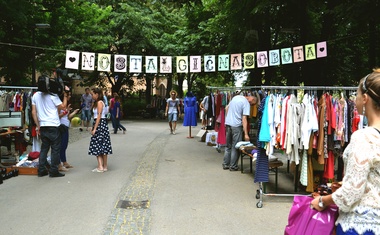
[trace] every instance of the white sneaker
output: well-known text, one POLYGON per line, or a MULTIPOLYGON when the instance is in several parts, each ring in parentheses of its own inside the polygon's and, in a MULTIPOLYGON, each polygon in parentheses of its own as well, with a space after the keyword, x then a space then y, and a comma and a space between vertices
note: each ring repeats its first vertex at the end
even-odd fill
POLYGON ((175 131, 173 131, 172 134, 175 135, 176 135, 175 131))

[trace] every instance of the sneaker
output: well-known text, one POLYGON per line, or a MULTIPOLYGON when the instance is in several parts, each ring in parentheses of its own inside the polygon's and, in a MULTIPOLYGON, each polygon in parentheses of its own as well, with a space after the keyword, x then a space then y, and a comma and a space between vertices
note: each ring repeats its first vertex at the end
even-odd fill
POLYGON ((230 171, 238 171, 240 169, 236 168, 230 168, 230 171))
POLYGON ((172 134, 175 135, 176 135, 175 131, 173 131, 172 134))
POLYGON ((127 133, 126 132, 126 130, 123 130, 123 134, 127 133))
POLYGON ((224 165, 222 165, 224 170, 228 170, 229 168, 229 166, 222 164, 224 165))

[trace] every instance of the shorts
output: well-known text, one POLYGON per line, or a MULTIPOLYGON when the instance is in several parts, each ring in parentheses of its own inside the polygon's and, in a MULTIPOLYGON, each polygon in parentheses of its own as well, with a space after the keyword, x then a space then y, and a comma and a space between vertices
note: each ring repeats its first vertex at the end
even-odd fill
POLYGON ((91 119, 91 114, 90 110, 82 110, 81 120, 84 121, 90 121, 91 119))
POLYGON ((168 116, 168 121, 171 122, 176 122, 178 118, 178 117, 177 113, 169 113, 168 116))

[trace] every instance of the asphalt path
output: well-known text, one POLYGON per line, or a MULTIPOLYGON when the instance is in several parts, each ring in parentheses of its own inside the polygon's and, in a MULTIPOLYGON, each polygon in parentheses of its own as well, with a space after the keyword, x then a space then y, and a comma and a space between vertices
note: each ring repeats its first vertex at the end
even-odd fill
MULTIPOLYGON (((96 158, 87 154, 91 134, 82 134, 82 138, 68 145, 68 162, 74 166, 64 177, 54 178, 23 175, 6 180, 0 187, 0 234, 22 235, 27 234, 89 234, 143 234, 166 235, 176 234, 181 235, 192 234, 283 234, 290 208, 293 200, 292 196, 276 197, 264 195, 263 208, 257 208, 256 193, 259 185, 253 182, 253 175, 248 173, 249 167, 248 161, 244 164, 245 174, 222 169, 223 150, 220 154, 214 147, 208 146, 196 136, 201 127, 190 127, 193 138, 189 138, 189 127, 183 127, 180 122, 175 135, 170 134, 166 120, 130 120, 121 122, 127 129, 126 133, 111 134, 113 154, 109 156, 108 171, 103 173, 92 173, 96 165, 96 158)), ((291 175, 285 172, 285 163, 279 174, 279 190, 290 195, 293 188, 291 175)), ((74 135, 80 130, 73 128, 69 131, 74 135)), ((268 187, 268 191, 273 190, 272 183, 268 187)), ((274 176, 269 177, 274 182, 274 176)))

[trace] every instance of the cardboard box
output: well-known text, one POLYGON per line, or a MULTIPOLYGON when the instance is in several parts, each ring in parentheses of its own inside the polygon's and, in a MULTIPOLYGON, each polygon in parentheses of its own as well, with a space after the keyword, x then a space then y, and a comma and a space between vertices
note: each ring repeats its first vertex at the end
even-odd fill
POLYGON ((19 175, 38 175, 38 168, 32 167, 17 167, 14 166, 10 167, 5 168, 7 169, 7 173, 11 171, 11 170, 18 169, 19 171, 19 175))

